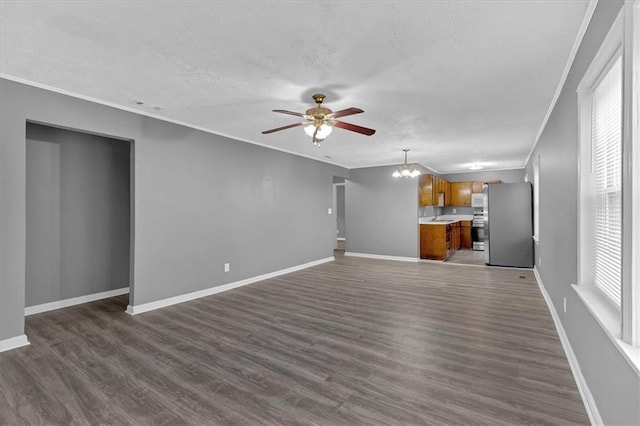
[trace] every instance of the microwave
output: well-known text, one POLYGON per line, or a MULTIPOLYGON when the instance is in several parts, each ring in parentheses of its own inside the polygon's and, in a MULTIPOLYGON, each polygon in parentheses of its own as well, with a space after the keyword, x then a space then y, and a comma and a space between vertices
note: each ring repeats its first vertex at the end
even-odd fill
POLYGON ((471 207, 483 207, 483 193, 472 193, 471 196, 471 207))

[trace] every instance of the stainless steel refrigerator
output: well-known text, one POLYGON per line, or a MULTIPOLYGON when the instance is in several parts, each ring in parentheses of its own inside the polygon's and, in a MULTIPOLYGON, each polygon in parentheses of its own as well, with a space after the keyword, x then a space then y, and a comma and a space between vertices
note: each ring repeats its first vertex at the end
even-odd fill
POLYGON ((485 263, 489 265, 532 268, 533 264, 532 211, 532 188, 529 182, 520 183, 486 184, 483 191, 483 212, 485 241, 484 245, 485 263))

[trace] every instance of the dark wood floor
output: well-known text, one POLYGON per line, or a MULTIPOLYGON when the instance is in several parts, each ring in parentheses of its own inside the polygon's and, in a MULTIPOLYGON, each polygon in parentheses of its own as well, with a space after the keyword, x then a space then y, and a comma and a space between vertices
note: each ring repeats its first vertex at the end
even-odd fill
POLYGON ((124 313, 128 297, 119 297, 28 317, 25 328, 32 345, 0 354, 0 424, 324 424, 487 424, 588 424, 588 420, 548 311, 530 271, 340 257, 336 261, 202 299, 135 316, 124 313))

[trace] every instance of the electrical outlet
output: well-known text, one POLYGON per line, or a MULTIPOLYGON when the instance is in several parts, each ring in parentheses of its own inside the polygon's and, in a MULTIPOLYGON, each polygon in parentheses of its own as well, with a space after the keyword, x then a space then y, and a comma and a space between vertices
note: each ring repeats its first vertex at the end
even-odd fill
POLYGON ((563 310, 565 314, 567 311, 567 304, 566 297, 564 297, 563 300, 563 310))
POLYGON ((224 266, 224 272, 229 272, 230 270, 230 263, 225 263, 224 266))
POLYGON ((328 214, 331 215, 332 213, 332 208, 328 208, 328 214))
POLYGON ((456 214, 457 210, 457 209, 454 208, 453 210, 453 214, 456 214))

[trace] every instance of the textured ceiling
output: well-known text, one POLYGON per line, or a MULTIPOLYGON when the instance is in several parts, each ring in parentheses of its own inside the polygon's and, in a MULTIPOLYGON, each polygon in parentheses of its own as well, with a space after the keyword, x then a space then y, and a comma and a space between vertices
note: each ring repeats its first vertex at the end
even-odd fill
POLYGON ((409 160, 445 173, 468 170, 470 162, 479 162, 487 169, 522 168, 554 95, 589 3, 581 0, 532 1, 504 1, 192 1, 86 1, 0 2, 0 71, 4 77, 20 79, 177 120, 209 131, 351 168, 401 163, 403 147, 410 148, 409 160), (366 111, 343 120, 378 130, 371 138, 337 129, 316 149, 300 127, 262 136, 261 131, 296 122, 296 117, 273 113, 272 108, 303 112, 314 104, 310 96, 317 91, 328 95, 324 105, 334 110, 355 106, 366 111), (151 104, 151 108, 135 106, 135 99, 151 104))

